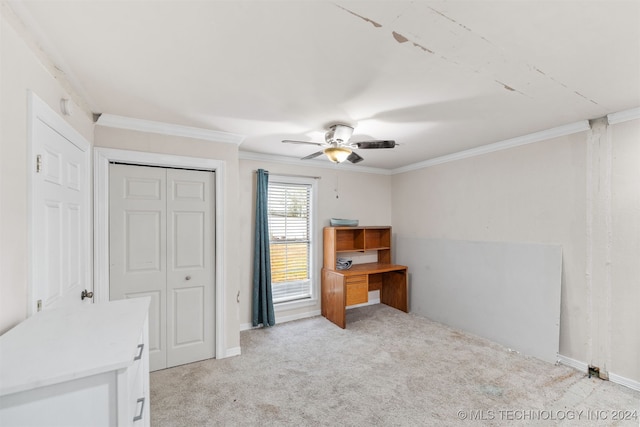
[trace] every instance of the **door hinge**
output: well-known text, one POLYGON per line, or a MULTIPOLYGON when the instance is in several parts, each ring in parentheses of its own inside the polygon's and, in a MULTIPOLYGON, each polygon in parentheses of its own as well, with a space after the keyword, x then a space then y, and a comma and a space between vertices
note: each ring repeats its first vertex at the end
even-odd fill
POLYGON ((42 309, 42 300, 37 300, 37 312, 40 312, 42 309))
POLYGON ((36 157, 36 173, 40 173, 42 169, 42 155, 38 154, 36 157))

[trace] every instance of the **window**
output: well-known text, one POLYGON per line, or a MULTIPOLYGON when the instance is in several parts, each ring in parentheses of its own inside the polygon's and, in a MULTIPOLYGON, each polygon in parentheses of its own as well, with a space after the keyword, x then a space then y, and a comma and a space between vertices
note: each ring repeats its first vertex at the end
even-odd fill
POLYGON ((270 175, 268 187, 268 214, 270 242, 272 292, 274 304, 291 301, 312 298, 313 294, 312 277, 313 252, 312 231, 312 196, 314 184, 312 179, 281 177, 270 175))

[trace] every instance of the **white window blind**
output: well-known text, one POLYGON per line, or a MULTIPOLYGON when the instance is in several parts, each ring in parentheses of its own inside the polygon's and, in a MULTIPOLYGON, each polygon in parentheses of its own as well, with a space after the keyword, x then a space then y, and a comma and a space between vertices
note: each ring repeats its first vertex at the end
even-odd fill
POLYGON ((268 215, 270 239, 271 271, 273 303, 277 303, 308 298, 312 297, 312 285, 310 277, 311 243, 311 184, 305 184, 270 181, 268 185, 268 215))

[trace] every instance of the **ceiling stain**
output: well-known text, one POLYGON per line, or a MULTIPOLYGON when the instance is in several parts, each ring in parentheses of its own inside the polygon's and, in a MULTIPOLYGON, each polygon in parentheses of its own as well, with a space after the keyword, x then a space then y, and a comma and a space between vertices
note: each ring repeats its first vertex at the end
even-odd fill
POLYGON ((513 92, 515 92, 526 97, 533 99, 531 96, 529 96, 522 92, 504 83, 497 80, 495 80, 495 82, 503 86, 504 89, 513 92))
POLYGON ((409 39, 402 35, 394 31, 393 30, 392 34, 395 40, 399 43, 404 43, 408 41, 409 41, 409 39))
POLYGON ((582 94, 577 91, 574 91, 574 93, 588 101, 596 105, 600 105, 598 103, 582 94))
POLYGON ((457 22, 457 21, 443 13, 437 10, 432 7, 429 7, 429 9, 448 20, 471 32, 471 29, 470 29, 464 25, 457 22))
MULTIPOLYGON (((405 43, 410 41, 413 45, 415 47, 419 48, 423 51, 428 53, 435 54, 435 52, 418 43, 414 41, 409 39, 401 34, 393 30, 392 34, 395 40, 400 44, 405 43)), ((444 57, 442 57, 443 59, 448 61, 448 59, 444 57)))
POLYGON ((493 44, 487 39, 485 37, 473 32, 474 31, 470 28, 460 23, 452 18, 441 12, 437 10, 432 7, 429 7, 430 10, 439 15, 462 28, 467 31, 470 32, 479 37, 483 40, 491 44, 493 44))
POLYGON ((414 46, 419 48, 426 52, 433 54, 435 53, 435 52, 415 42, 412 42, 414 46))
POLYGON ((536 68, 537 69, 535 70, 544 75, 552 81, 557 84, 561 86, 566 89, 570 89, 566 84, 547 74, 536 68))
MULTIPOLYGON (((537 67, 533 67, 534 70, 543 75, 555 83, 566 89, 571 90, 572 90, 568 85, 547 74, 538 68, 537 67)), ((597 102, 574 90, 573 92, 577 95, 586 100, 596 105, 601 106, 597 102)))
POLYGON ((352 11, 341 6, 336 4, 336 6, 357 17, 366 22, 371 23, 374 27, 378 28, 382 27, 382 25, 368 18, 362 16, 352 11))
POLYGON ((497 80, 495 80, 495 82, 503 86, 506 90, 511 91, 516 91, 515 89, 497 80))
POLYGON ((540 69, 534 66, 530 66, 532 70, 534 70, 540 74, 546 77, 555 83, 558 84, 563 87, 569 89, 567 85, 559 81, 553 77, 549 75, 540 69))
MULTIPOLYGON (((378 28, 382 28, 382 25, 370 19, 360 15, 352 11, 341 6, 336 4, 336 6, 349 13, 357 17, 366 22, 371 23, 374 27, 378 28)), ((409 39, 396 31, 392 31, 392 35, 397 42, 401 44, 410 41, 409 39)), ((435 52, 416 42, 411 41, 414 47, 418 47, 423 51, 431 54, 435 54, 435 52)), ((449 61, 446 57, 441 57, 445 60, 449 61)), ((399 18, 401 15, 398 15, 399 18)))

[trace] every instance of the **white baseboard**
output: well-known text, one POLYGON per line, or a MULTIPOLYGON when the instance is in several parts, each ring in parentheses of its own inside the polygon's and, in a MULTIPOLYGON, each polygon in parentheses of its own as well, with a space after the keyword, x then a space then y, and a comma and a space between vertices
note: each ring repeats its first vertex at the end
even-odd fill
POLYGON ((239 347, 228 348, 225 353, 225 358, 230 357, 238 356, 241 355, 241 347, 237 346, 239 347))
POLYGON ((637 391, 640 391, 640 381, 633 380, 613 373, 609 373, 609 379, 610 381, 627 387, 637 391))
MULTIPOLYGON (((288 315, 284 316, 280 315, 276 312, 276 324, 317 316, 321 315, 321 310, 315 310, 302 313, 292 315, 288 315)), ((368 302, 347 307, 345 309, 350 309, 365 306, 372 305, 380 303, 380 291, 376 290, 377 291, 370 291, 368 295, 368 302)), ((240 331, 250 330, 251 329, 260 328, 261 326, 254 327, 251 323, 244 323, 240 325, 240 331)))
POLYGON ((572 367, 575 369, 585 373, 588 373, 588 364, 562 355, 558 354, 558 363, 563 364, 563 365, 572 367))
MULTIPOLYGON (((281 323, 285 323, 291 321, 318 316, 322 313, 320 310, 311 311, 292 315, 286 316, 279 316, 276 312, 276 325, 281 323)), ((245 323, 240 325, 240 331, 243 331, 253 329, 260 328, 261 326, 254 327, 251 323, 245 323)))
POLYGON ((315 310, 313 311, 297 314, 285 316, 278 316, 278 314, 276 314, 276 324, 281 323, 307 318, 318 316, 321 314, 321 310, 315 310))
POLYGON ((245 323, 240 325, 240 331, 251 330, 249 329, 259 328, 260 326, 253 327, 252 323, 245 323))
MULTIPOLYGON (((637 391, 640 391, 640 381, 638 381, 621 376, 614 373, 609 372, 608 375, 609 381, 619 384, 637 391)), ((578 361, 562 355, 558 354, 558 363, 571 367, 585 373, 588 373, 588 364, 584 362, 578 361)))

